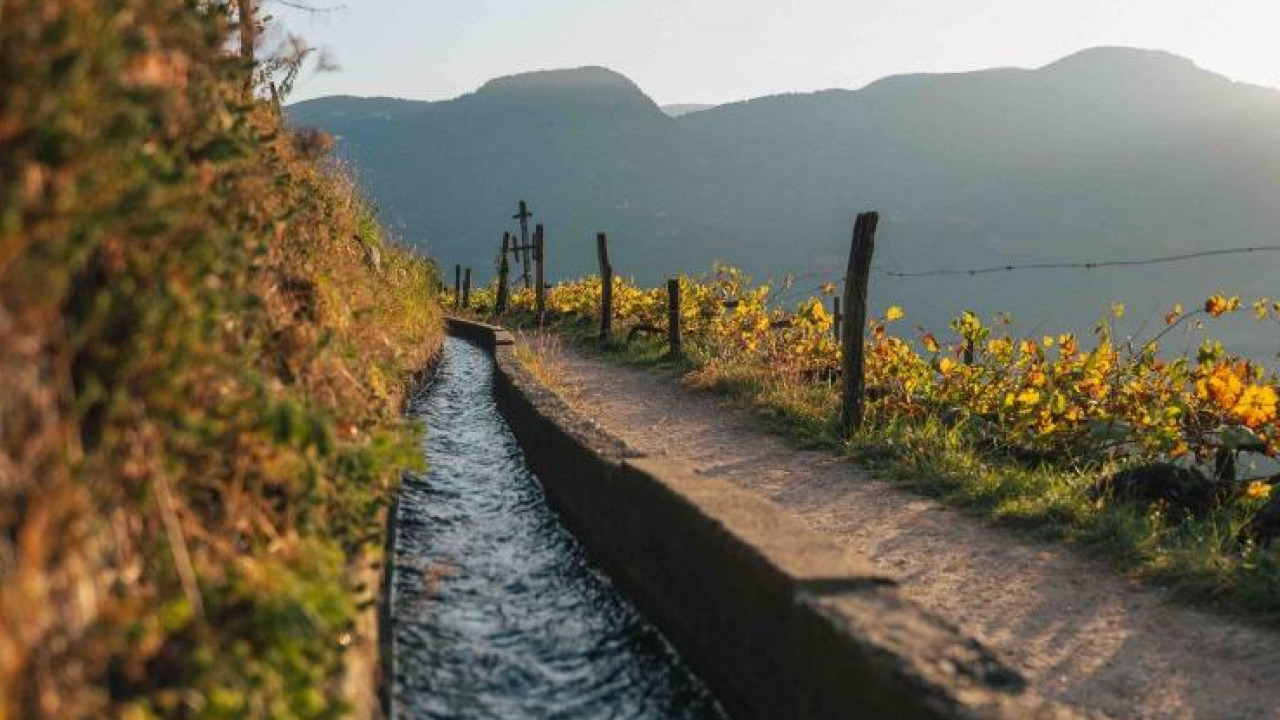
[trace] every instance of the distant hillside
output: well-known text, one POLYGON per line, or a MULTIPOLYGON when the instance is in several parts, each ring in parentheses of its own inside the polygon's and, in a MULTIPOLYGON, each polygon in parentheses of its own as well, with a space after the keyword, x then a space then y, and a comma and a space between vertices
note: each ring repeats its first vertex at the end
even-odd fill
MULTIPOLYGON (((326 97, 289 108, 295 121, 331 128, 391 223, 410 241, 423 243, 442 261, 488 268, 517 199, 526 198, 546 226, 553 277, 593 270, 593 232, 609 230, 617 269, 648 281, 724 260, 765 278, 790 272, 836 274, 843 268, 852 219, 857 211, 874 207, 884 214, 876 264, 899 269, 977 266, 1034 260, 1122 258, 1277 241, 1280 216, 1280 92, 1230 81, 1167 53, 1104 47, 1083 52, 1037 70, 1001 69, 960 74, 892 76, 860 90, 772 96, 670 118, 625 77, 599 68, 534 73, 493 80, 475 93, 439 104, 326 97)), ((1029 326, 1084 328, 1112 300, 1128 302, 1136 323, 1175 301, 1189 303, 1218 288, 1245 293, 1268 292, 1280 257, 1258 257, 1146 269, 874 282, 873 303, 903 303, 912 319, 936 327, 958 309, 1011 310, 1029 326)))
POLYGON ((712 108, 717 106, 712 104, 697 104, 688 103, 684 104, 673 104, 661 106, 662 110, 671 117, 679 117, 712 108))

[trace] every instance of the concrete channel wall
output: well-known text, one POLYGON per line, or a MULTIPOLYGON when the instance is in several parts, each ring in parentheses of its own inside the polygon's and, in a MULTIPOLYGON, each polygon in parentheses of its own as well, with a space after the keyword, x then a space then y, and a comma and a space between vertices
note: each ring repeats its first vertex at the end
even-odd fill
POLYGON ((990 720, 1063 720, 1085 716, 1038 697, 1019 674, 956 628, 906 599, 891 578, 765 498, 666 458, 642 456, 580 414, 535 379, 514 356, 511 336, 500 327, 450 318, 449 331, 494 353, 496 398, 554 506, 595 559, 672 642, 738 720, 968 718, 990 720))

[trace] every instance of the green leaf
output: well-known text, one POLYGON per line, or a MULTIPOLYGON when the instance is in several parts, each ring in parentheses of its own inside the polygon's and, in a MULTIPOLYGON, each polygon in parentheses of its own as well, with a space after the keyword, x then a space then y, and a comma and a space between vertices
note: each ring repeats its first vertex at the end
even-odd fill
POLYGON ((1246 426, 1238 425, 1223 425, 1217 431, 1221 446, 1228 449, 1237 450, 1257 450, 1265 448, 1265 444, 1255 432, 1246 426))

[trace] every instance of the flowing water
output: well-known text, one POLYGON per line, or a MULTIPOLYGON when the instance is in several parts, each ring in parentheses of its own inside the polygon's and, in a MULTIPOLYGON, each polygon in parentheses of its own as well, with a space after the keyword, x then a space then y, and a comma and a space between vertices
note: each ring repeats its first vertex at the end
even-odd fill
POLYGON ((639 615, 603 573, 596 569, 547 503, 538 481, 526 465, 520 446, 497 410, 492 391, 492 360, 486 353, 463 341, 449 337, 435 382, 411 404, 411 413, 428 427, 424 450, 430 467, 425 475, 407 478, 400 495, 391 602, 394 669, 393 692, 396 717, 402 720, 421 718, 572 719, 725 719, 722 709, 658 632, 639 615))

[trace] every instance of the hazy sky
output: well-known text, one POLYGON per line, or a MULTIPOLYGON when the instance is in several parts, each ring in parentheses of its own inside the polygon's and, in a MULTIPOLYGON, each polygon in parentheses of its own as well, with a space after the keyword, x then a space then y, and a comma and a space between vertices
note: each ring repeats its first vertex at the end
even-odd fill
POLYGON ((907 72, 942 72, 1001 66, 1037 67, 1084 48, 1107 44, 1163 49, 1191 58, 1201 66, 1239 80, 1280 87, 1280 0, 653 0, 292 0, 319 6, 346 5, 334 11, 310 16, 265 0, 265 7, 291 30, 332 53, 342 70, 308 77, 298 82, 292 101, 327 94, 383 95, 440 100, 471 91, 490 78, 533 69, 604 65, 629 76, 659 103, 701 102, 716 103, 781 92, 858 87, 883 76, 907 72))

